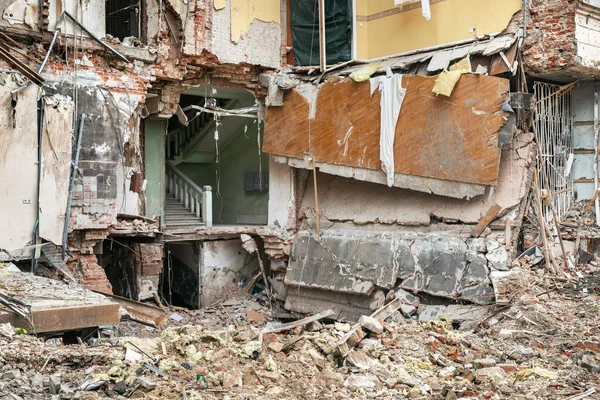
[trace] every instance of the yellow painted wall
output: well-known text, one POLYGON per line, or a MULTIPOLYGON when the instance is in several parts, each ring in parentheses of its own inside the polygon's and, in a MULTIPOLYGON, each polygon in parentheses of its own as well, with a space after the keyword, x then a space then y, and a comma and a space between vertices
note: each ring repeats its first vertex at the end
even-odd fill
POLYGON ((359 59, 371 59, 463 40, 487 34, 496 33, 505 29, 513 16, 521 7, 521 0, 443 0, 431 5, 431 20, 427 21, 422 16, 420 7, 380 18, 373 19, 373 15, 394 9, 392 0, 357 0, 357 55, 359 59), (370 17, 371 21, 360 21, 360 17, 370 17), (363 14, 366 10, 368 14, 363 14))
MULTIPOLYGON (((242 32, 247 33, 249 29, 251 22, 256 19, 266 22, 273 22, 280 23, 280 0, 231 0, 231 40, 235 43, 237 43, 242 32)), ((217 0, 215 7, 221 6, 223 2, 217 0)))

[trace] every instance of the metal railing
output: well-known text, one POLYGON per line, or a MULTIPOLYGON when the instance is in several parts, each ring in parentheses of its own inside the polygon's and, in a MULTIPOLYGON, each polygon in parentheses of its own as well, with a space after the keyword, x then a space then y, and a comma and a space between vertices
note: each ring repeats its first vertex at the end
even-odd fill
POLYGON ((175 197, 181 204, 198 218, 200 218, 208 228, 212 226, 212 190, 211 186, 206 186, 202 189, 169 162, 167 160, 166 167, 166 186, 167 192, 175 197))

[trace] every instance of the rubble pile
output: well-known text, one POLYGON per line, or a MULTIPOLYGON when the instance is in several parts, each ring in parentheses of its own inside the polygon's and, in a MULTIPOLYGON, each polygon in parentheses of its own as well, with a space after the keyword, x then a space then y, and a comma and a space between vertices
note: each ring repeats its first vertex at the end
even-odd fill
POLYGON ((404 299, 397 297, 371 316, 363 316, 357 324, 328 321, 322 317, 328 312, 288 324, 270 321, 268 309, 249 299, 231 299, 222 303, 221 316, 214 312, 219 306, 187 313, 176 311, 183 319, 169 317, 171 325, 149 338, 117 337, 91 340, 81 345, 57 345, 56 341, 45 342, 32 336, 14 334, 14 328, 5 323, 0 330, 0 396, 16 399, 51 398, 67 399, 128 398, 169 399, 349 399, 379 398, 452 399, 521 399, 594 398, 600 371, 600 342, 596 316, 600 309, 597 293, 583 290, 577 283, 515 267, 511 279, 513 290, 511 305, 497 306, 468 330, 458 330, 450 314, 439 314, 425 323, 403 314, 404 299), (220 322, 208 324, 211 318, 220 322))
POLYGON ((117 219, 117 223, 112 229, 115 231, 125 231, 146 232, 150 232, 159 233, 160 231, 158 222, 152 220, 139 218, 134 218, 130 217, 128 218, 122 217, 117 219))

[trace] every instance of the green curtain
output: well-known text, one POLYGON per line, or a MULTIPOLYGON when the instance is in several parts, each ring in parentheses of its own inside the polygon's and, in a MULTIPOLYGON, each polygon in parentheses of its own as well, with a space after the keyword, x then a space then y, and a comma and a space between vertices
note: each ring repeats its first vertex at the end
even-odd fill
MULTIPOLYGON (((291 25, 295 66, 316 66, 320 64, 319 17, 318 0, 291 0, 291 25)), ((350 60, 352 44, 352 0, 325 0, 326 63, 330 65, 350 60)))

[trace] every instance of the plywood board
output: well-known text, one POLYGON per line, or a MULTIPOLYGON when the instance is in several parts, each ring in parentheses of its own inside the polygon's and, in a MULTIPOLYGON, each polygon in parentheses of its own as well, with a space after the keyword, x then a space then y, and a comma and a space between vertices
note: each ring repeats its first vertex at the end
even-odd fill
MULTIPOLYGON (((462 76, 450 97, 437 97, 431 92, 436 77, 410 76, 404 77, 403 84, 407 91, 396 129, 394 152, 396 173, 493 186, 497 182, 500 157, 500 150, 497 144, 497 134, 504 122, 501 104, 507 99, 509 88, 508 79, 471 74, 462 76)), ((309 102, 295 90, 286 94, 283 107, 269 107, 266 115, 264 151, 273 154, 298 158, 303 158, 309 152, 318 162, 377 170, 381 168, 379 155, 380 115, 380 96, 377 91, 371 98, 369 82, 357 83, 350 80, 334 83, 326 83, 320 88, 316 97, 316 115, 314 119, 309 119, 309 102)))

